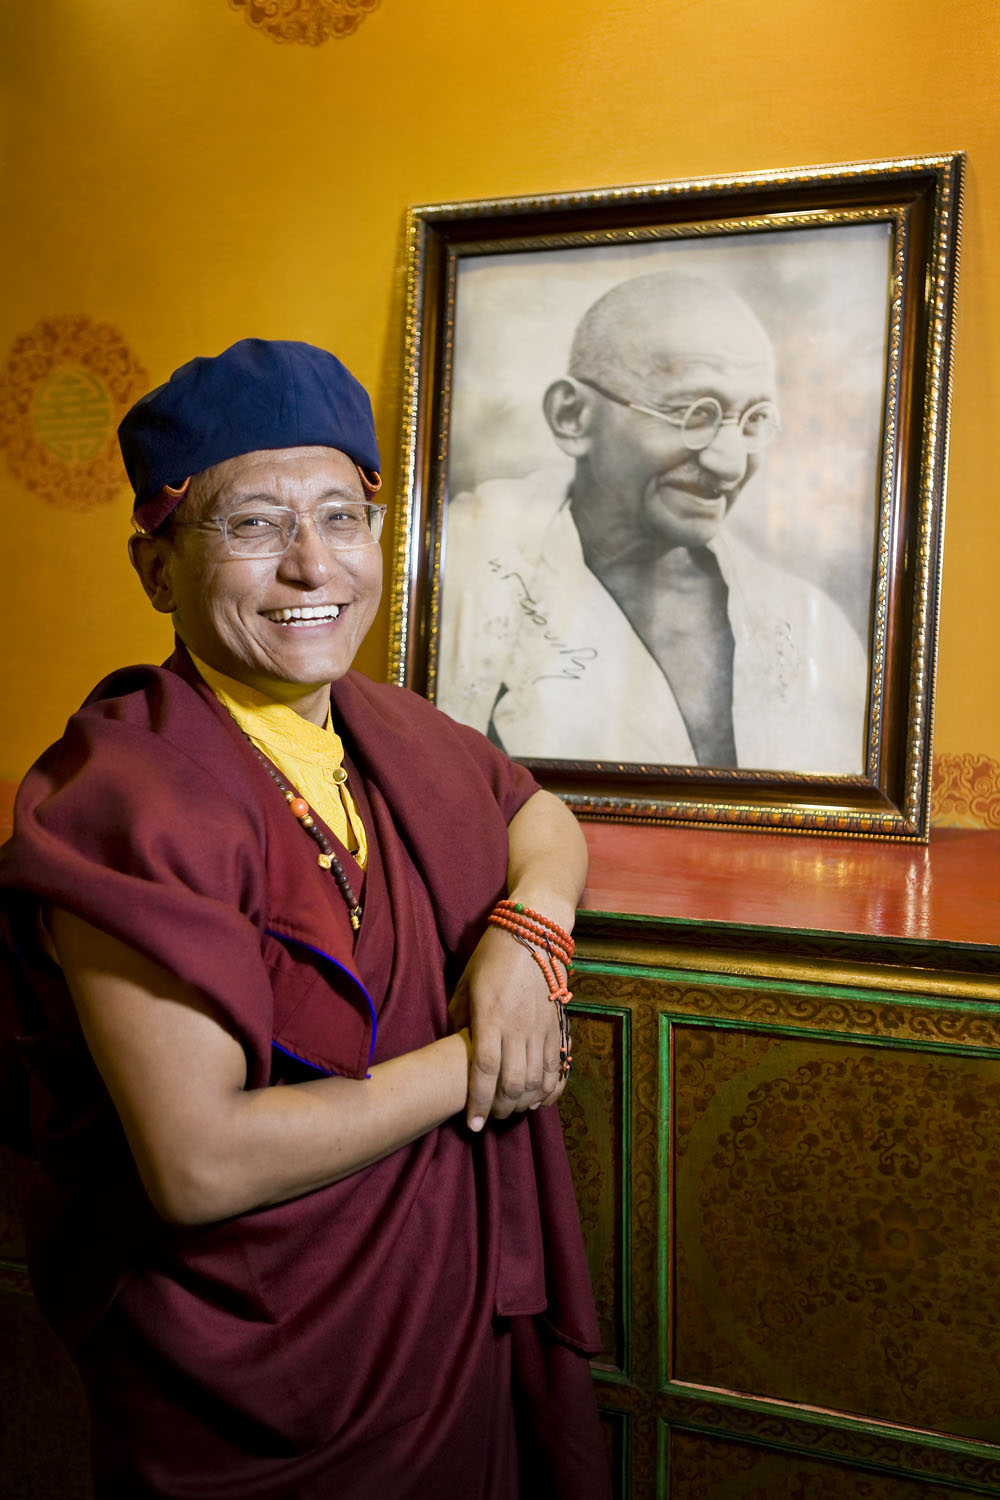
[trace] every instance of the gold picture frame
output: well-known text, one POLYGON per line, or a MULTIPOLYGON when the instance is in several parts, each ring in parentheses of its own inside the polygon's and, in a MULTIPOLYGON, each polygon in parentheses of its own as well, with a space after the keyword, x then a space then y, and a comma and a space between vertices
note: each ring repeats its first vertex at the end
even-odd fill
MULTIPOLYGON (((935 658, 964 155, 954 153, 533 197, 415 206, 408 213, 401 513, 397 521, 391 600, 390 677, 489 733, 584 818, 905 840, 927 839, 935 658), (547 390, 570 387, 569 346, 581 312, 613 286, 646 296, 682 276, 694 287, 748 308, 772 350, 782 429, 745 488, 704 500, 726 507, 711 567, 723 576, 732 645, 720 692, 732 709, 734 752, 700 753, 686 713, 678 737, 665 716, 678 693, 651 646, 640 664, 634 613, 620 623, 615 602, 578 560, 569 572, 582 468, 531 500, 529 477, 556 431, 563 464, 573 445, 540 417, 547 390), (544 586, 529 569, 527 536, 543 503, 565 534, 544 586), (743 599, 755 666, 743 685, 737 597, 743 599), (592 638, 560 628, 555 612, 572 604, 576 622, 593 620, 592 638), (538 668, 541 650, 563 656, 552 674, 538 668), (795 698, 799 677, 814 697, 795 698)), ((617 406, 605 424, 665 416, 580 377, 617 406)), ((747 408, 735 417, 714 401, 715 438, 728 423, 747 444, 747 408)))

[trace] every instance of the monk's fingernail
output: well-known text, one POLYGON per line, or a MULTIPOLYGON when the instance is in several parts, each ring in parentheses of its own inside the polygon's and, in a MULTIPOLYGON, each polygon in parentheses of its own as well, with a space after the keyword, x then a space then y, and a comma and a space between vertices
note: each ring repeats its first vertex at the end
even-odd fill
POLYGON ((478 1116, 473 1118, 470 1122, 469 1128, 474 1132, 478 1132, 483 1129, 485 1122, 483 1117, 478 1116))
POLYGON ((537 1110, 540 1106, 540 1101, 536 1101, 528 1107, 532 1110, 537 1110))

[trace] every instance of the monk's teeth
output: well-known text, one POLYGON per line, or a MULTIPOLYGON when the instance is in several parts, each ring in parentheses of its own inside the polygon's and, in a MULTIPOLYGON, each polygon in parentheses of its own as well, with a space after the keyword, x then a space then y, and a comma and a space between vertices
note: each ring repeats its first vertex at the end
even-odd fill
POLYGON ((277 623, 286 623, 294 621, 313 621, 334 620, 339 617, 340 606, 334 605, 313 605, 264 611, 265 617, 277 623))

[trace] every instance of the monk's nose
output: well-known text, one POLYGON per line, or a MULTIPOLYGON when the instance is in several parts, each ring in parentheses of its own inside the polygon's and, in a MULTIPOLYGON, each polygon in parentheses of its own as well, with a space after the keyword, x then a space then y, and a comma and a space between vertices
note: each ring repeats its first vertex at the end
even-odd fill
POLYGON ((333 554, 321 537, 312 517, 304 514, 299 520, 295 536, 279 560, 281 574, 286 577, 293 577, 300 581, 315 583, 325 581, 333 564, 333 554))

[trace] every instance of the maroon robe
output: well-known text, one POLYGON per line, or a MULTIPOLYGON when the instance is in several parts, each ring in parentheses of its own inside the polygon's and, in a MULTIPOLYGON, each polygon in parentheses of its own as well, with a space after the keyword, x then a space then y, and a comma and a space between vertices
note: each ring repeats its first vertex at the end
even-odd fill
POLYGON ((25 780, 17 804, 15 837, 0 857, 0 885, 8 895, 6 965, 16 986, 18 1051, 29 1076, 34 1136, 54 1186, 32 1229, 31 1265, 40 1304, 79 1362, 91 1402, 99 1496, 242 1497, 505 1500, 533 1494, 602 1500, 608 1491, 587 1361, 599 1345, 572 1189, 556 1111, 540 1110, 471 1135, 459 1117, 347 1179, 291 1201, 207 1226, 180 1229, 160 1222, 145 1196, 106 1092, 86 1049, 61 975, 36 943, 38 899, 73 911, 193 984, 243 1045, 252 1089, 332 1072, 362 1078, 370 1064, 420 1047, 448 1032, 447 997, 506 882, 507 822, 537 788, 524 770, 415 695, 350 674, 334 687, 334 712, 353 789, 371 841, 366 874, 329 834, 365 905, 356 943, 341 894, 254 753, 180 650, 165 669, 131 668, 104 681, 25 780))

